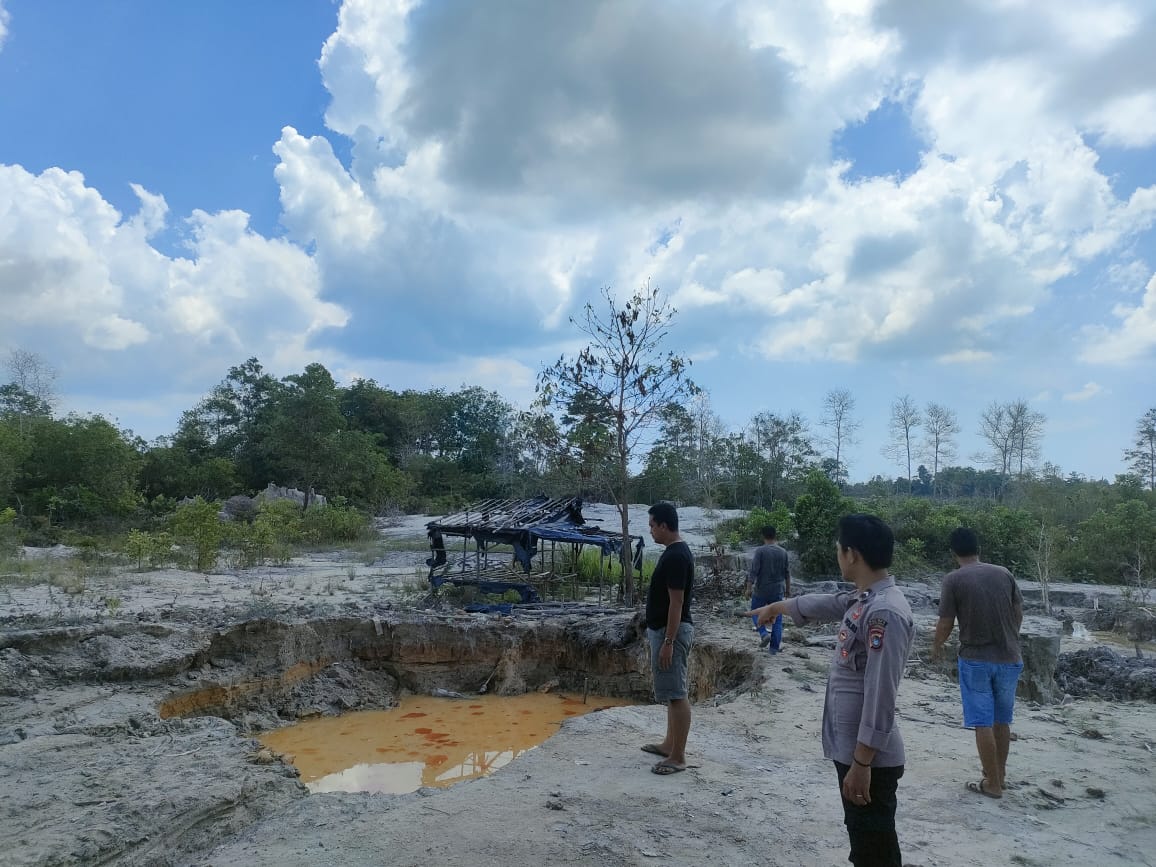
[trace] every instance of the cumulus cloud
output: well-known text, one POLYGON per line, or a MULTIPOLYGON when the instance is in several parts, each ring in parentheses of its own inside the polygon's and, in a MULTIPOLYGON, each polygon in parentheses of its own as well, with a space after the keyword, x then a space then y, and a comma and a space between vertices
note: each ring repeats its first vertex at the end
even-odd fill
POLYGON ((314 260, 291 242, 261 237, 249 228, 247 215, 236 211, 213 214, 196 211, 181 226, 188 255, 169 257, 149 243, 168 224, 168 208, 163 197, 133 185, 141 204, 137 213, 126 219, 77 173, 54 168, 35 175, 18 166, 0 166, 0 288, 5 314, 0 320, 0 345, 30 346, 72 372, 74 384, 107 372, 120 355, 124 369, 148 370, 157 376, 139 377, 138 389, 156 388, 163 372, 176 384, 252 355, 274 356, 324 330, 345 324, 346 312, 320 297, 320 276, 314 260))
POLYGON ((241 212, 171 216, 162 196, 134 186, 141 208, 126 219, 75 173, 0 170, 0 289, 7 303, 0 339, 62 322, 75 346, 126 357, 163 347, 187 370, 251 355, 289 366, 322 357, 347 374, 417 377, 426 364, 441 380, 516 382, 571 335, 567 322, 603 285, 625 294, 648 282, 666 290, 679 312, 682 351, 706 361, 731 351, 784 360, 912 359, 967 366, 1003 357, 1036 315, 1073 305, 1073 278, 1104 272, 1083 339, 1086 360, 1126 362, 1147 356, 1156 340, 1156 288, 1138 300, 1134 246, 1156 221, 1156 187, 1122 190, 1099 166, 1103 147, 1134 149, 1156 145, 1156 14, 1144 0, 1114 0, 1093 9, 1081 0, 933 3, 916 0, 832 0, 808 5, 778 0, 595 0, 585 3, 442 4, 417 0, 345 0, 318 64, 330 99, 323 136, 285 127, 274 147, 285 239, 261 237, 241 212), (830 141, 848 127, 870 127, 884 101, 906 111, 918 164, 890 177, 869 177, 854 162, 833 160, 830 141), (179 257, 157 252, 156 237, 175 230, 188 245, 179 257))
MULTIPOLYGON (((1110 4, 1091 18, 1075 0, 1038 10, 1025 4, 828 3, 806 11, 786 2, 505 4, 498 8, 347 0, 320 63, 332 99, 326 121, 354 142, 351 165, 342 167, 326 142, 287 130, 277 148, 286 222, 300 243, 315 244, 325 283, 342 282, 343 301, 358 310, 387 298, 399 302, 415 284, 435 304, 453 296, 460 310, 495 322, 525 311, 547 331, 558 328, 602 284, 629 291, 648 280, 665 288, 688 317, 683 338, 704 345, 719 328, 738 329, 749 347, 771 358, 929 357, 956 364, 990 358, 1016 324, 1051 301, 1056 285, 1153 224, 1156 192, 1141 189, 1122 201, 1099 169, 1089 133, 1129 145, 1147 140, 1146 124, 1130 110, 1147 98, 1141 82, 1095 74, 1109 52, 1128 51, 1145 64, 1136 36, 1152 24, 1139 2, 1110 4), (907 106, 925 151, 917 169, 905 178, 854 179, 849 165, 830 162, 830 137, 898 94, 907 106), (1091 79, 1072 81, 1063 60, 1083 65, 1091 79)), ((419 351, 412 334, 400 339, 404 351, 419 351)))
POLYGON ((8 34, 9 15, 5 9, 2 0, 0 0, 0 48, 2 48, 8 34))

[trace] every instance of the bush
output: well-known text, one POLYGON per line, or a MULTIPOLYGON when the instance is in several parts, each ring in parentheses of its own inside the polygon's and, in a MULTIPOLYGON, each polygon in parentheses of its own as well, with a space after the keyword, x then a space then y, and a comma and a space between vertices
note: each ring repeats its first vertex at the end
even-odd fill
POLYGON ((135 563, 137 570, 142 570, 146 567, 155 568, 166 565, 172 558, 172 548, 173 540, 169 533, 163 531, 153 532, 145 532, 138 529, 132 529, 129 533, 124 543, 124 553, 135 563))
POLYGON ((224 527, 219 517, 219 506, 215 503, 198 497, 193 501, 180 506, 169 519, 169 527, 178 543, 191 548, 193 552, 192 563, 198 571, 207 572, 215 566, 219 555, 220 546, 226 535, 224 527))
POLYGON ((0 510, 0 555, 14 554, 19 545, 20 537, 16 522, 17 513, 11 507, 0 510))
POLYGON ((367 515, 351 507, 330 505, 323 508, 312 508, 304 512, 302 520, 303 541, 312 544, 322 544, 338 542, 349 542, 369 538, 372 534, 372 525, 367 515))

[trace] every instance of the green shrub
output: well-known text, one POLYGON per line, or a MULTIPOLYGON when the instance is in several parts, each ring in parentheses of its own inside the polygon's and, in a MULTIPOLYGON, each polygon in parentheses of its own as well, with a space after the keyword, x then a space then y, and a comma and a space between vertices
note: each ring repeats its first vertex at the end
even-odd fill
POLYGON ((214 502, 209 502, 198 497, 193 501, 180 506, 168 519, 168 524, 173 536, 181 546, 191 548, 193 555, 191 560, 197 571, 206 572, 214 567, 218 558, 221 544, 226 534, 226 529, 219 517, 219 505, 214 502))
POLYGON ((16 524, 17 512, 9 507, 0 511, 0 554, 6 555, 14 553, 20 542, 20 535, 16 524))
POLYGON ((135 565, 136 569, 157 568, 166 565, 173 560, 173 540, 171 535, 164 531, 148 532, 135 528, 130 531, 120 546, 124 553, 135 565))
POLYGON ((312 508, 304 512, 302 523, 303 541, 312 544, 320 544, 357 541, 372 536, 372 525, 367 515, 352 507, 328 505, 323 508, 312 508))

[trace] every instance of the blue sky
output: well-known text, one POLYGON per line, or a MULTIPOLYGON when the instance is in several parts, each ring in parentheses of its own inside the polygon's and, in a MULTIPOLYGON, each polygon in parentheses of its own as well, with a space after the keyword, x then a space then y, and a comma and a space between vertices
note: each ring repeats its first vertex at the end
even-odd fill
POLYGON ((945 404, 960 415, 960 459, 979 453, 978 415, 989 402, 1024 398, 1048 418, 1042 456, 1065 470, 1112 478, 1141 414, 1156 403, 1156 53, 1156 12, 1146 0, 1118 0, 1093 10, 1082 1, 924 4, 901 0, 831 0, 802 7, 786 0, 595 0, 581 4, 325 0, 226 2, 0 0, 0 349, 35 349, 58 367, 62 409, 105 413, 148 438, 162 434, 233 365, 254 354, 278 376, 320 360, 344 383, 362 375, 399 389, 483 385, 527 405, 538 369, 578 344, 568 320, 606 284, 623 296, 649 280, 680 309, 670 346, 695 359, 693 371, 724 426, 741 429, 758 411, 801 412, 817 429, 824 393, 842 387, 855 394, 861 429, 849 462, 853 479, 897 470, 883 455, 890 402, 900 395, 945 404))

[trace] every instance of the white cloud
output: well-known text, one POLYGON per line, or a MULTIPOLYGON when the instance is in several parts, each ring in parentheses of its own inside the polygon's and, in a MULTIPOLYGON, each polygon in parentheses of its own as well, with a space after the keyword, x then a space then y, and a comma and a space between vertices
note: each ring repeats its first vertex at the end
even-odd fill
POLYGON ((1101 393, 1104 388, 1095 382, 1087 382, 1079 391, 1070 392, 1063 394, 1063 400, 1073 402, 1082 402, 1090 399, 1101 393))
POLYGON ((8 34, 9 13, 5 9, 2 0, 0 0, 0 48, 2 48, 8 34))
POLYGON ((1089 124, 1103 134, 1103 144, 1126 148, 1145 148, 1156 144, 1156 89, 1145 92, 1118 97, 1090 116, 1089 124))
POLYGON ((74 381, 116 366, 111 357, 123 354, 125 369, 138 371, 146 352, 150 374, 168 374, 181 381, 251 355, 276 356, 283 346, 305 341, 322 330, 343 325, 347 316, 339 307, 320 298, 320 278, 314 259, 287 241, 263 238, 248 227, 248 216, 237 211, 209 214, 197 210, 185 223, 188 257, 162 255, 149 241, 166 226, 168 209, 163 197, 133 185, 142 207, 127 220, 77 173, 52 168, 36 176, 17 166, 0 166, 0 297, 6 314, 0 318, 0 345, 32 345, 60 366, 75 370, 74 381))
POLYGON ((511 3, 502 13, 348 0, 320 63, 332 96, 329 125, 354 139, 350 170, 338 164, 326 142, 287 130, 278 146, 285 220, 301 243, 316 242, 324 282, 339 280, 366 297, 394 297, 418 283, 438 302, 463 278, 471 283, 464 295, 534 310, 543 328, 556 329, 601 284, 627 291, 648 280, 669 290, 675 306, 688 315, 687 339, 707 340, 706 329, 741 322, 745 340, 771 358, 852 360, 879 353, 968 363, 992 357, 1007 329, 1049 302, 1054 285, 1152 225, 1156 196, 1141 191, 1122 202, 1097 167, 1097 152, 1082 137, 1097 110, 1103 135, 1127 112, 1104 109, 1126 95, 1108 81, 1068 99, 1062 59, 1092 62, 1133 37, 1139 5, 1117 2, 1089 21, 1079 2, 1057 2, 1040 14, 1021 4, 918 8, 907 2, 834 2, 804 10, 791 3, 744 2, 698 6, 593 4, 561 7, 511 3), (832 134, 897 92, 910 95, 914 123, 928 148, 919 167, 905 179, 850 180, 845 166, 831 164, 826 145, 832 134), (654 225, 677 226, 662 243, 654 243, 654 225))
POLYGON ((1100 325, 1085 328, 1086 343, 1081 354, 1083 360, 1101 363, 1125 364, 1150 358, 1156 350, 1156 275, 1153 275, 1147 284, 1143 295, 1138 304, 1119 304, 1114 307, 1113 314, 1119 323, 1116 328, 1100 325))
POLYGON ((287 125, 274 147, 286 240, 261 237, 240 212, 172 216, 163 197, 134 185, 141 209, 127 220, 77 174, 0 168, 0 289, 6 306, 0 336, 61 325, 75 345, 110 354, 165 350, 175 368, 209 369, 251 354, 284 371, 318 359, 388 381, 386 373, 451 386, 484 377, 498 388, 525 387, 527 370, 572 333, 567 322, 604 285, 624 294, 648 282, 666 289, 679 315, 681 350, 705 360, 720 351, 792 361, 917 360, 964 367, 1019 353, 1011 335, 1031 328, 1037 314, 1080 309, 1092 324, 1082 335, 1085 359, 1133 363, 1156 346, 1156 296, 1135 243, 1156 222, 1156 186, 1119 193, 1098 163, 1097 146, 1136 148, 1155 144, 1156 20, 1145 0, 1118 0, 1093 9, 1081 0, 933 3, 910 0, 832 0, 811 4, 772 0, 549 4, 513 0, 496 8, 403 0, 345 0, 318 64, 331 98, 325 123, 353 146, 346 166, 326 135, 305 136, 287 125), (892 177, 863 177, 862 165, 832 160, 831 137, 867 117, 886 98, 906 105, 918 140, 901 143, 918 158, 892 177), (187 252, 169 257, 155 249, 157 235, 173 231, 187 235, 187 252), (1075 294, 1094 282, 1097 306, 1116 313, 1104 323, 1075 294), (343 342, 320 350, 318 337, 338 330, 343 342))

